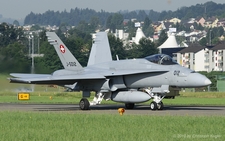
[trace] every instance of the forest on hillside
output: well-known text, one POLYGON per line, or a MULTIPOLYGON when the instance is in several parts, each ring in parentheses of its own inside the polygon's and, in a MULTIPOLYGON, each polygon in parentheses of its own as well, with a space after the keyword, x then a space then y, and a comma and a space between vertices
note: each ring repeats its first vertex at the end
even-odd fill
MULTIPOLYGON (((207 2, 203 4, 198 4, 193 6, 187 7, 182 7, 178 9, 175 11, 166 11, 158 12, 151 10, 145 10, 129 11, 131 12, 125 11, 123 11, 117 12, 123 16, 123 19, 132 19, 134 18, 138 20, 136 21, 144 21, 147 16, 153 22, 172 18, 174 17, 178 18, 182 20, 186 20, 190 18, 204 17, 206 19, 213 16, 216 16, 220 18, 224 18, 225 16, 225 4, 219 4, 212 2, 207 2)), ((54 25, 59 26, 63 23, 65 23, 69 25, 74 26, 78 25, 79 23, 83 21, 88 23, 91 22, 95 21, 96 22, 102 26, 106 26, 107 20, 110 16, 114 15, 116 13, 112 13, 101 10, 102 11, 98 12, 94 10, 86 8, 87 9, 74 8, 76 9, 71 9, 70 11, 66 11, 66 10, 61 12, 57 11, 46 11, 45 13, 41 14, 37 14, 32 12, 26 16, 24 21, 24 25, 29 25, 33 24, 42 25, 54 25)))
MULTIPOLYGON (((36 49, 40 48, 39 52, 45 56, 41 57, 35 57, 34 60, 35 67, 34 70, 35 73, 50 73, 56 70, 63 68, 58 56, 55 51, 53 46, 47 41, 46 32, 47 31, 43 31, 38 34, 32 32, 32 39, 30 38, 31 34, 28 35, 24 33, 22 29, 14 28, 14 26, 3 23, 0 26, 0 72, 3 73, 20 72, 27 73, 31 72, 32 56, 31 58, 30 53, 31 45, 34 44, 34 53, 38 54, 36 49), (36 45, 40 45, 38 48, 36 45)), ((112 55, 114 61, 117 54, 120 59, 140 58, 148 56, 153 54, 158 53, 157 45, 147 38, 143 38, 139 41, 139 45, 135 44, 124 46, 122 40, 116 37, 112 34, 108 34, 108 37, 112 55)), ((81 64, 82 66, 86 66, 91 48, 92 44, 92 38, 90 32, 83 32, 78 27, 68 30, 69 37, 65 37, 65 35, 60 29, 55 32, 65 44, 71 52, 77 59, 81 64)), ((166 32, 162 32, 159 44, 162 44, 167 38, 166 32)))

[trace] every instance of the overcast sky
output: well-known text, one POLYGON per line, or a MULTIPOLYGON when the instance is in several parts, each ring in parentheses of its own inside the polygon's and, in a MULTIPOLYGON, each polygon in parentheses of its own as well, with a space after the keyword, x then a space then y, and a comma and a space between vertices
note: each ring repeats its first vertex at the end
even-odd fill
POLYGON ((202 4, 208 1, 215 1, 213 2, 224 4, 225 0, 0 0, 0 13, 3 17, 8 18, 18 19, 22 19, 32 11, 32 12, 37 13, 43 13, 49 10, 60 11, 62 11, 66 9, 68 11, 77 7, 80 8, 86 8, 93 9, 97 11, 103 10, 107 12, 116 12, 120 10, 130 10, 128 11, 137 10, 152 10, 160 12, 164 10, 170 10, 174 11, 184 6, 188 7, 192 5, 201 4, 202 4))

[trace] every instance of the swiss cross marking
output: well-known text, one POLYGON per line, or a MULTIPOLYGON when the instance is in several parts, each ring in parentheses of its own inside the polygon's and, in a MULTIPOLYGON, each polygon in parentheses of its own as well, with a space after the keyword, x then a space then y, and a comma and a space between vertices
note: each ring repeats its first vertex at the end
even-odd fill
POLYGON ((63 53, 65 53, 65 47, 62 45, 60 45, 60 51, 63 53))

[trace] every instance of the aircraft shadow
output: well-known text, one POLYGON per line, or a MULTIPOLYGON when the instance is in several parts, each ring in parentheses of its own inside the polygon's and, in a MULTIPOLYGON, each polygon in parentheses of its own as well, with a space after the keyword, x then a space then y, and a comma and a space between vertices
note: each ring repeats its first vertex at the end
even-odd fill
MULTIPOLYGON (((225 106, 165 106, 163 110, 161 111, 177 111, 181 110, 194 111, 206 111, 225 110, 225 106)), ((76 105, 72 106, 65 106, 59 107, 61 106, 51 107, 53 106, 49 107, 48 106, 44 107, 34 108, 35 111, 76 111, 80 110, 79 105, 76 105)), ((91 106, 89 110, 117 110, 119 108, 125 108, 125 106, 123 105, 94 105, 96 106, 91 106)), ((125 109, 130 111, 135 110, 142 110, 151 111, 149 105, 137 105, 133 108, 135 109, 125 109)))

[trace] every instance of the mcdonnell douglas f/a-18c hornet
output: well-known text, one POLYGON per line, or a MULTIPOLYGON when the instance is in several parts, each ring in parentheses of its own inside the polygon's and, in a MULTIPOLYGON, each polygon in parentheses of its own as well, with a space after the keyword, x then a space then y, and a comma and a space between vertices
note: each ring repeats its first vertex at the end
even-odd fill
POLYGON ((152 99, 150 106, 151 110, 163 110, 163 104, 162 100, 166 97, 173 97, 180 94, 179 93, 180 88, 192 88, 208 86, 212 83, 207 77, 187 68, 181 66, 174 61, 170 56, 163 54, 157 54, 145 57, 140 59, 112 60, 110 48, 108 40, 107 33, 103 32, 97 33, 95 41, 92 46, 87 66, 83 68, 80 64, 61 40, 54 32, 47 32, 46 34, 51 45, 53 45, 65 69, 58 70, 50 74, 33 74, 13 73, 9 74, 14 78, 9 78, 11 83, 45 84, 53 84, 62 86, 70 89, 74 91, 82 91, 83 98, 80 101, 79 105, 81 110, 85 110, 89 109, 91 105, 95 105, 100 104, 103 99, 118 102, 125 103, 125 107, 128 109, 133 109, 136 103, 140 103, 148 101, 152 99), (93 101, 89 101, 84 97, 90 97, 90 92, 92 91, 96 92, 93 101))

